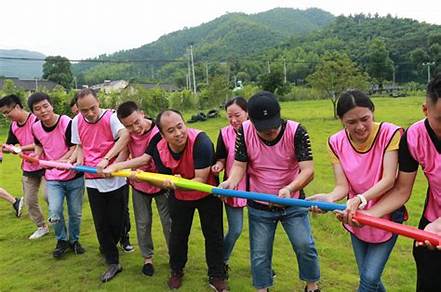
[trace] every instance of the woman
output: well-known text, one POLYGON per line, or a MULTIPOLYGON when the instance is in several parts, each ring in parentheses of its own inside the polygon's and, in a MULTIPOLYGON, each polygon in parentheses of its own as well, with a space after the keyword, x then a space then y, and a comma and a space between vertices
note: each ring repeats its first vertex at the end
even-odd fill
MULTIPOLYGON (((370 209, 387 191, 393 187, 396 177, 398 162, 398 148, 402 130, 399 126, 388 123, 380 123, 374 122, 374 105, 367 95, 357 90, 351 90, 342 94, 337 103, 337 114, 345 128, 328 138, 328 144, 335 174, 335 188, 328 194, 317 194, 307 199, 321 201, 334 202, 348 197, 346 212, 352 212, 358 209, 370 209)), ((367 226, 359 228, 345 224, 344 227, 350 232, 354 252, 360 276, 360 281, 358 291, 386 291, 381 281, 381 275, 398 236, 385 231, 367 226)), ((390 214, 384 217, 396 221, 402 221, 403 209, 394 214, 390 214)), ((312 211, 319 211, 316 207, 312 211)))
MULTIPOLYGON (((247 101, 242 97, 234 97, 225 104, 225 108, 227 116, 230 125, 221 129, 217 140, 216 155, 217 162, 212 167, 212 171, 214 174, 218 174, 225 169, 224 180, 228 178, 228 173, 232 166, 234 161, 236 135, 236 131, 241 127, 242 123, 248 119, 247 106, 247 101)), ((228 223, 228 231, 224 238, 224 260, 225 266, 228 272, 228 261, 236 241, 241 234, 243 223, 243 207, 246 206, 246 199, 229 197, 229 198, 224 199, 228 223)), ((238 190, 246 190, 246 179, 242 179, 238 187, 238 190)))

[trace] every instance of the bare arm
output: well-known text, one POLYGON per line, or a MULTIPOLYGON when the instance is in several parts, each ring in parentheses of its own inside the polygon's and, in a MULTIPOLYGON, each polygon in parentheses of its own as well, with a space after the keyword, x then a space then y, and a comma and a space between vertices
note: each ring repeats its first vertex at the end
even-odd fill
POLYGON ((110 165, 102 172, 106 173, 110 173, 118 170, 125 169, 135 169, 149 163, 152 158, 151 156, 147 154, 142 154, 144 155, 129 160, 117 162, 110 165))
POLYGON ((392 212, 396 210, 406 203, 410 197, 413 187, 417 172, 404 172, 400 171, 396 182, 393 188, 385 194, 378 203, 377 203, 371 208, 365 212, 370 215, 377 217, 381 217, 392 212))
POLYGON ((107 152, 103 159, 97 164, 97 172, 99 173, 103 173, 103 169, 107 167, 109 163, 110 160, 118 155, 123 149, 123 148, 127 146, 129 138, 129 134, 127 129, 123 128, 118 131, 118 135, 119 139, 115 142, 111 149, 107 152))
POLYGON ((393 187, 395 180, 397 176, 398 158, 398 151, 390 151, 386 153, 383 162, 383 175, 380 181, 379 181, 367 191, 363 193, 364 196, 368 201, 376 198, 382 195, 393 187))
POLYGON ((312 159, 307 161, 302 161, 298 163, 299 165, 300 171, 297 177, 289 184, 280 189, 278 195, 281 197, 290 197, 292 193, 298 191, 302 189, 312 181, 314 176, 314 167, 312 159))
POLYGON ((335 202, 340 200, 346 197, 348 193, 349 189, 349 185, 343 170, 340 163, 333 163, 333 167, 335 182, 335 186, 333 190, 329 193, 319 194, 314 195, 307 198, 309 200, 313 200, 331 202, 335 202))
POLYGON ((67 152, 59 159, 57 160, 62 161, 70 161, 70 158, 74 152, 75 152, 77 147, 75 146, 71 146, 67 152))
POLYGON ((246 172, 247 166, 247 162, 243 162, 236 160, 235 160, 231 169, 228 179, 219 185, 220 187, 228 189, 233 189, 237 187, 237 186, 244 176, 246 172))
POLYGON ((35 156, 38 160, 39 158, 42 154, 43 152, 43 148, 41 146, 37 145, 35 145, 34 150, 35 156))

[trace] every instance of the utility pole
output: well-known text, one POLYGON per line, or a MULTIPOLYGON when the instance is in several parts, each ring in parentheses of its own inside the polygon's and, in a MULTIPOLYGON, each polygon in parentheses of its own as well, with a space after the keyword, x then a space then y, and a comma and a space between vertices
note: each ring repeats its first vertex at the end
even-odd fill
POLYGON ((191 74, 190 57, 190 52, 188 55, 188 62, 187 66, 188 64, 187 77, 187 90, 188 88, 191 92, 192 91, 191 80, 191 74))
POLYGON ((431 78, 430 71, 430 66, 436 65, 435 64, 435 62, 425 62, 421 65, 426 66, 427 66, 427 83, 429 83, 431 78))
POLYGON ((196 95, 197 91, 196 93, 196 87, 195 72, 194 65, 193 52, 193 48, 191 44, 190 46, 190 53, 192 69, 193 85, 194 94, 196 95))
POLYGON ((393 77, 393 81, 392 86, 393 86, 393 90, 395 90, 396 77, 396 73, 395 69, 396 71, 394 64, 392 67, 393 72, 393 76, 391 77, 393 77))
POLYGON ((286 62, 285 58, 283 58, 283 62, 284 74, 284 84, 288 83, 287 82, 287 73, 286 62))
POLYGON ((209 80, 208 65, 208 61, 205 65, 206 73, 206 84, 208 85, 209 84, 209 80))

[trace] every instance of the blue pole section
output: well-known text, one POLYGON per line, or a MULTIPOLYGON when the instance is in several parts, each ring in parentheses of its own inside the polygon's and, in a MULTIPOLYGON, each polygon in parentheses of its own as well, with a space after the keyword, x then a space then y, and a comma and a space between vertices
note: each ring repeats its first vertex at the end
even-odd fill
POLYGON ((96 173, 97 173, 97 171, 95 167, 86 166, 82 165, 77 165, 72 168, 72 169, 78 172, 96 173))
POLYGON ((291 206, 308 207, 316 206, 324 211, 345 210, 347 205, 341 204, 333 203, 317 201, 309 201, 301 199, 287 198, 283 198, 273 195, 261 193, 253 192, 249 192, 217 188, 213 188, 212 193, 220 196, 231 197, 237 197, 241 198, 268 202, 287 206, 291 206))

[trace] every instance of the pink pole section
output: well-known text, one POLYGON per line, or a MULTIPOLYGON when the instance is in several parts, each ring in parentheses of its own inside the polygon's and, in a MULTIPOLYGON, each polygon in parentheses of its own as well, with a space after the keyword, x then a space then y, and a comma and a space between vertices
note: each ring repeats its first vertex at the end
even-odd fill
POLYGON ((73 165, 69 163, 67 163, 59 162, 55 161, 39 160, 39 164, 43 167, 48 168, 67 169, 72 169, 73 167, 73 165))
POLYGON ((415 227, 405 225, 394 222, 388 220, 367 215, 360 212, 356 212, 353 218, 358 222, 364 225, 368 225, 374 227, 391 232, 397 234, 412 238, 420 242, 429 241, 432 245, 437 246, 441 246, 441 236, 433 233, 418 229, 415 227))

